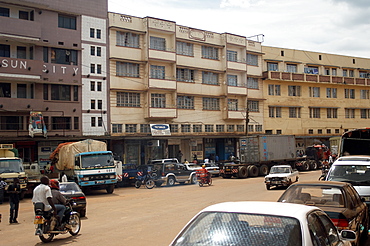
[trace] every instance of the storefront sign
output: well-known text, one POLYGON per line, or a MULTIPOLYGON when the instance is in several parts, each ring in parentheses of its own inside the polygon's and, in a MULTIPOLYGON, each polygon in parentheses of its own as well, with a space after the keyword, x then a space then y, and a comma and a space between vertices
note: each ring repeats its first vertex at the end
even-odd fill
POLYGON ((169 124, 150 124, 150 125, 152 136, 170 136, 171 134, 169 124))

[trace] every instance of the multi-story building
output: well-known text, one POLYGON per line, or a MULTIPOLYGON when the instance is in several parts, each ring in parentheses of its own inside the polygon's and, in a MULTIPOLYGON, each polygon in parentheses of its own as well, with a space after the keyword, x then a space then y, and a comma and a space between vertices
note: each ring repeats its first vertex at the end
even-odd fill
POLYGON ((339 136, 346 130, 370 126, 370 100, 369 96, 370 84, 370 59, 290 49, 263 46, 263 88, 265 101, 262 109, 264 113, 264 132, 268 134, 294 134, 298 140, 297 146, 302 149, 306 146, 319 143, 329 144, 329 137, 339 136))
POLYGON ((263 115, 260 104, 263 99, 262 83, 262 60, 261 43, 240 36, 227 33, 221 34, 178 25, 174 22, 150 17, 142 18, 115 13, 109 13, 110 57, 110 95, 112 134, 114 151, 123 156, 125 162, 141 164, 151 159, 167 157, 177 157, 180 150, 183 154, 182 160, 186 159, 191 160, 196 155, 198 159, 211 158, 218 156, 220 160, 226 160, 230 154, 236 154, 238 139, 249 131, 262 133, 263 115), (248 130, 245 126, 249 117, 248 130))
POLYGON ((0 0, 0 116, 1 142, 14 143, 25 161, 39 161, 40 165, 47 163, 50 151, 54 149, 59 142, 81 139, 83 135, 104 136, 107 131, 109 107, 107 97, 108 80, 106 74, 107 70, 107 0, 66 0, 62 2, 49 0, 26 0, 20 1, 0 0))

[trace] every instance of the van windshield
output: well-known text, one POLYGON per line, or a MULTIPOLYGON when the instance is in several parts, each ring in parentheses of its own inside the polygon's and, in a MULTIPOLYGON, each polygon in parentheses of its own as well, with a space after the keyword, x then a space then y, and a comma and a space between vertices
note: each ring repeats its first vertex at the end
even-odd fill
POLYGON ((366 185, 368 186, 370 183, 370 165, 336 165, 338 166, 333 165, 328 175, 327 180, 330 181, 335 181, 348 182, 352 184, 357 186, 366 185))

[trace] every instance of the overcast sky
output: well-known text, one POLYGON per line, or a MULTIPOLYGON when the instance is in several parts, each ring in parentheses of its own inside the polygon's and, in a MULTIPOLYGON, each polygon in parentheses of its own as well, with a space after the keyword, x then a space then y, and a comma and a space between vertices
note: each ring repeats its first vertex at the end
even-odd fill
POLYGON ((260 34, 264 35, 263 45, 268 46, 303 50, 370 58, 370 0, 246 0, 108 0, 108 11, 140 17, 153 17, 173 21, 180 25, 220 33, 226 32, 247 37, 260 34))

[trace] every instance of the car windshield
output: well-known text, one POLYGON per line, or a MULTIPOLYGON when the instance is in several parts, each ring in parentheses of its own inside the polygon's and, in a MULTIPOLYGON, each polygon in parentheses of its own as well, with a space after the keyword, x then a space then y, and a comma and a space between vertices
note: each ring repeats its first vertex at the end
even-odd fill
POLYGON ((279 199, 279 202, 283 202, 303 204, 317 206, 321 207, 325 206, 332 207, 343 207, 346 205, 344 204, 345 200, 341 189, 336 187, 324 186, 313 186, 295 185, 297 186, 292 186, 287 190, 283 194, 279 199))
POLYGON ((270 174, 281 173, 289 173, 289 168, 287 167, 272 167, 270 171, 270 174))
POLYGON ((186 228, 175 241, 173 245, 181 246, 226 245, 224 246, 235 245, 241 245, 257 246, 264 245, 285 246, 294 244, 296 246, 302 245, 302 239, 300 225, 299 221, 295 218, 268 215, 237 213, 221 212, 203 212, 193 221, 186 228))
POLYGON ((368 186, 370 183, 370 165, 333 165, 331 168, 327 178, 328 181, 335 181, 348 182, 355 186, 362 186, 360 185, 368 186))
POLYGON ((81 191, 77 184, 75 183, 60 183, 60 192, 63 193, 72 193, 81 192, 81 191))
POLYGON ((0 160, 0 173, 4 173, 19 172, 23 172, 23 170, 22 163, 20 159, 7 159, 5 160, 0 160))
POLYGON ((110 154, 95 154, 93 155, 82 155, 81 157, 82 163, 82 167, 85 168, 92 167, 96 167, 113 166, 114 164, 114 160, 112 155, 110 154))

